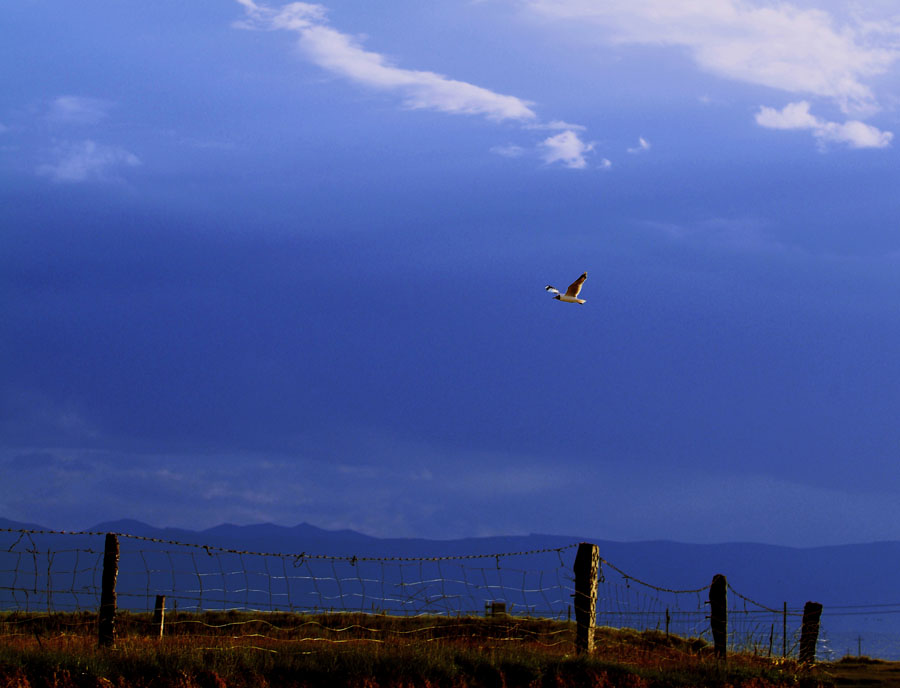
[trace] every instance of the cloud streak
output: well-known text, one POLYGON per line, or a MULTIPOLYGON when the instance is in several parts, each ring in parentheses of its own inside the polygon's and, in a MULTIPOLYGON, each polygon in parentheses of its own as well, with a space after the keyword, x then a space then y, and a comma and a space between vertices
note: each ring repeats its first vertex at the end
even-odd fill
POLYGON ((511 121, 530 131, 556 131, 560 132, 529 148, 513 144, 491 148, 491 152, 511 159, 537 154, 548 164, 558 163, 570 169, 583 169, 587 167, 586 154, 593 149, 594 143, 584 143, 577 132, 585 130, 584 126, 560 120, 541 121, 532 108, 532 102, 513 96, 498 93, 470 83, 453 79, 433 72, 407 69, 396 66, 381 54, 363 49, 357 40, 328 25, 326 8, 321 5, 297 1, 275 9, 252 0, 236 0, 245 10, 246 17, 234 25, 240 28, 260 30, 285 30, 296 34, 301 52, 312 62, 327 71, 364 87, 399 95, 407 108, 432 110, 450 114, 479 115, 494 121, 511 121))
MULTIPOLYGON (((860 117, 876 113, 881 107, 870 85, 900 60, 900 26, 896 18, 866 19, 853 15, 844 23, 839 23, 834 14, 821 9, 805 9, 789 2, 765 3, 758 0, 694 0, 679 2, 660 0, 523 0, 526 6, 539 15, 590 27, 595 39, 614 44, 664 45, 685 49, 700 69, 727 79, 801 95, 827 99, 837 104, 843 112, 860 117)), ((767 128, 810 129, 821 146, 830 141, 858 148, 885 148, 893 136, 855 118, 843 123, 829 122, 811 116, 805 101, 791 104, 781 112, 764 107, 756 117, 757 123, 767 128), (805 116, 798 109, 807 108, 805 116)), ((627 152, 636 153, 646 149, 644 144, 627 152)))
POLYGON ((757 124, 767 128, 789 130, 810 130, 822 146, 827 142, 832 142, 846 144, 854 148, 884 148, 890 145, 894 134, 882 130, 858 120, 852 120, 842 123, 826 121, 811 114, 809 110, 810 106, 806 100, 789 104, 780 110, 762 106, 755 117, 757 124))
POLYGON ((627 153, 636 154, 644 152, 651 148, 651 144, 644 137, 639 137, 637 146, 633 147, 627 149, 627 153))
POLYGON ((81 96, 65 95, 58 97, 52 102, 47 116, 49 120, 58 123, 80 125, 92 125, 97 124, 106 118, 112 105, 109 101, 81 96))
POLYGON ((297 35, 300 49, 311 61, 327 71, 373 89, 400 94, 406 107, 417 109, 427 109, 454 114, 482 115, 489 119, 498 121, 509 120, 526 122, 538 119, 530 102, 432 72, 406 69, 393 65, 381 54, 363 49, 355 39, 328 26, 325 7, 319 5, 301 2, 295 2, 278 9, 273 9, 250 0, 236 0, 245 8, 247 20, 236 24, 241 28, 291 31, 297 35))
POLYGON ((816 9, 802 9, 790 3, 764 4, 741 0, 693 0, 686 2, 658 0, 525 0, 525 4, 534 12, 557 19, 591 23, 600 30, 600 39, 615 43, 677 46, 687 49, 696 64, 706 71, 732 80, 831 99, 847 112, 870 113, 879 107, 867 81, 886 72, 900 55, 895 41, 877 39, 896 32, 896 27, 890 20, 838 26, 830 13, 816 9))
POLYGON ((507 144, 509 145, 495 146, 490 149, 490 152, 494 153, 503 157, 512 158, 517 158, 522 156, 527 152, 524 148, 515 144, 507 144))
POLYGON ((123 167, 134 167, 141 164, 139 158, 132 153, 120 147, 104 145, 92 140, 86 140, 59 147, 53 153, 54 161, 40 165, 37 169, 37 173, 58 182, 71 183, 91 181, 109 181, 116 178, 116 170, 123 167))

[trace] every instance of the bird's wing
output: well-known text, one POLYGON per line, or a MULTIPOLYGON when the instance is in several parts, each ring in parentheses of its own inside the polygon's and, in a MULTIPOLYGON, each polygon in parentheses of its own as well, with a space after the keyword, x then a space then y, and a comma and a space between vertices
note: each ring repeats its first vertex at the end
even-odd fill
POLYGON ((560 293, 557 288, 554 287, 550 285, 545 286, 545 290, 556 294, 560 294, 560 293))
POLYGON ((577 297, 581 290, 583 283, 588 275, 585 271, 581 276, 570 285, 567 290, 565 295, 571 297, 577 297))

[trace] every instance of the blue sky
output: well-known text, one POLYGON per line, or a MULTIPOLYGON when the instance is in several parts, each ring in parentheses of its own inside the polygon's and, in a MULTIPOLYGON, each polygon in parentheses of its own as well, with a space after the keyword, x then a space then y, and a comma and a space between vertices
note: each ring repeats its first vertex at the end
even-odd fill
POLYGON ((5 517, 69 529, 124 516, 181 528, 267 521, 356 529, 373 535, 438 537, 543 532, 622 540, 666 538, 690 542, 754 541, 795 545, 900 539, 900 313, 898 164, 900 20, 891 2, 714 0, 458 0, 272 4, 247 0, 133 2, 12 0, 0 10, 0 251, 0 511, 5 517), (553 301, 543 286, 564 287, 586 270, 583 307, 553 301))

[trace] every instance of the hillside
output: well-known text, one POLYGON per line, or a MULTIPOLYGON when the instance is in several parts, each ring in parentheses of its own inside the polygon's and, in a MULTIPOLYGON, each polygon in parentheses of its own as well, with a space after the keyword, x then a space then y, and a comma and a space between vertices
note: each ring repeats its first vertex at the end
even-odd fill
MULTIPOLYGON (((601 557, 632 576, 658 586, 678 589, 697 588, 708 584, 714 574, 724 573, 732 586, 742 594, 777 609, 786 601, 791 607, 800 607, 809 599, 824 604, 823 626, 833 630, 896 632, 900 629, 900 606, 884 606, 865 614, 865 609, 845 610, 847 606, 888 605, 899 600, 895 572, 900 569, 900 542, 879 542, 808 548, 796 548, 750 543, 730 543, 703 545, 667 541, 621 542, 574 536, 538 534, 441 540, 373 537, 348 530, 328 531, 306 523, 291 527, 268 524, 241 526, 225 524, 204 530, 157 528, 135 520, 99 522, 90 531, 123 533, 231 549, 293 554, 302 553, 365 557, 425 557, 519 552, 562 547, 585 540, 598 544, 601 557)), ((0 528, 36 530, 39 526, 0 519, 0 528)))

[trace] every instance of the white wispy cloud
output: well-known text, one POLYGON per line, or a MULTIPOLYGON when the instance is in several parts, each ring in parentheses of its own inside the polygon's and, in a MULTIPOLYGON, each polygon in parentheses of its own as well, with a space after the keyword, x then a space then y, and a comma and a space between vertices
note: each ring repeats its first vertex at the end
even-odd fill
POLYGON ((586 144, 575 131, 568 130, 539 142, 536 146, 525 147, 514 144, 491 147, 490 152, 508 158, 518 158, 525 157, 542 159, 546 165, 558 164, 569 169, 585 169, 589 167, 596 167, 600 169, 608 169, 612 168, 612 162, 606 158, 602 158, 594 165, 588 165, 587 154, 593 151, 596 145, 592 142, 586 144))
POLYGON ((100 144, 92 140, 85 140, 80 142, 68 143, 57 147, 52 154, 52 161, 40 165, 37 169, 38 174, 49 177, 55 181, 72 183, 90 181, 108 181, 116 179, 116 171, 123 167, 135 167, 142 163, 133 153, 119 147, 100 144))
POLYGON ((541 145, 543 159, 548 164, 559 162, 572 169, 583 169, 587 167, 586 154, 594 149, 594 143, 584 143, 574 131, 568 130, 544 140, 541 145))
MULTIPOLYGON (((504 94, 428 71, 412 70, 396 66, 380 53, 365 50, 355 38, 339 31, 329 25, 326 8, 319 4, 296 2, 275 8, 250 0, 235 0, 245 9, 245 18, 235 24, 239 29, 286 30, 297 34, 300 51, 312 62, 325 70, 362 86, 399 95, 406 107, 421 109, 429 109, 452 114, 480 115, 492 120, 517 122, 524 130, 553 131, 561 132, 533 146, 524 147, 516 144, 493 146, 490 152, 509 158, 516 158, 537 155, 548 164, 558 163, 568 168, 579 169, 587 167, 585 155, 593 149, 594 143, 584 143, 576 132, 584 131, 586 127, 561 120, 541 121, 532 108, 533 103, 518 97, 504 94)), ((605 161, 604 168, 612 164, 605 161)))
POLYGON ((504 157, 513 158, 521 157, 526 154, 527 150, 523 147, 515 144, 507 144, 509 145, 495 146, 490 149, 491 152, 504 157))
POLYGON ((564 130, 583 131, 587 129, 585 126, 566 122, 561 120, 552 120, 548 122, 538 122, 524 125, 524 129, 539 130, 564 130))
POLYGON ((463 81, 455 80, 434 72, 406 69, 393 65, 384 55, 364 49, 356 39, 329 26, 324 6, 302 2, 295 2, 276 9, 248 0, 236 0, 246 10, 246 20, 236 24, 241 28, 291 31, 297 35, 299 48, 314 63, 328 71, 370 88, 399 94, 407 107, 437 110, 445 113, 481 115, 493 120, 531 121, 538 119, 531 107, 532 103, 517 97, 503 94, 463 81))
POLYGON ((55 122, 68 124, 87 125, 97 124, 106 118, 113 103, 102 99, 70 95, 63 95, 54 99, 50 105, 47 118, 55 122))
POLYGON ((766 128, 792 130, 810 130, 822 145, 826 142, 843 143, 855 148, 883 148, 889 146, 893 137, 892 132, 884 131, 858 120, 851 120, 843 123, 831 122, 817 117, 810 112, 810 105, 806 100, 789 104, 780 110, 762 106, 755 116, 756 123, 766 128))
POLYGON ((651 148, 651 144, 643 137, 639 137, 637 146, 626 149, 628 153, 635 154, 643 152, 648 150, 651 148))
POLYGON ((806 94, 831 99, 847 112, 870 113, 878 108, 877 100, 870 86, 871 79, 885 73, 900 57, 896 39, 897 23, 895 18, 839 24, 833 15, 821 9, 805 9, 789 2, 772 3, 747 0, 694 0, 674 2, 670 0, 524 0, 525 5, 545 16, 597 26, 597 38, 608 42, 676 46, 686 48, 699 67, 722 77, 799 94, 806 94))

